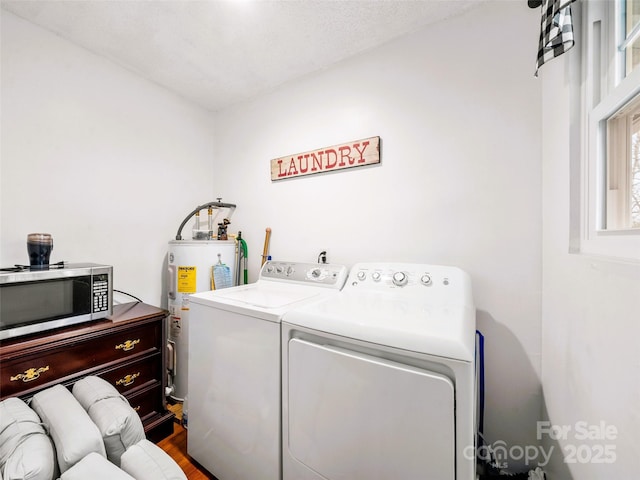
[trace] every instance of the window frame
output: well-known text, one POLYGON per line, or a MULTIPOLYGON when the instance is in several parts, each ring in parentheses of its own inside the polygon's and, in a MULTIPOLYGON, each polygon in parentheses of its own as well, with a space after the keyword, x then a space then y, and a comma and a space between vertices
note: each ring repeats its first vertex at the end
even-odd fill
POLYGON ((579 10, 582 47, 577 59, 582 62, 580 66, 582 125, 582 159, 581 178, 582 192, 579 242, 572 240, 572 245, 579 244, 578 252, 640 262, 640 228, 605 228, 608 190, 607 133, 607 120, 623 109, 640 91, 640 67, 619 81, 626 55, 617 53, 620 36, 621 2, 599 2, 589 1, 576 4, 579 10))

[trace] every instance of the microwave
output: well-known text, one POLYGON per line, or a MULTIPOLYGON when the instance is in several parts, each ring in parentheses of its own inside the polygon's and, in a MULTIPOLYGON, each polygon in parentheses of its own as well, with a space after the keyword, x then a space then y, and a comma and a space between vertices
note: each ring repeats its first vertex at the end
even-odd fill
POLYGON ((0 340, 16 337, 103 318, 111 316, 113 308, 113 266, 85 263, 83 264, 53 264, 46 270, 32 270, 28 267, 20 267, 0 269, 0 340))

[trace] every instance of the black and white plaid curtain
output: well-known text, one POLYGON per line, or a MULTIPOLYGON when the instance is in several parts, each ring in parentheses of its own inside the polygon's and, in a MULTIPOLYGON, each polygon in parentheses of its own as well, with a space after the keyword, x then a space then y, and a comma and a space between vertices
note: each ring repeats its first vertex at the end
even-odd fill
POLYGON ((535 75, 537 77, 539 68, 546 62, 562 54, 571 48, 574 44, 573 28, 570 4, 576 0, 542 0, 541 28, 535 75))

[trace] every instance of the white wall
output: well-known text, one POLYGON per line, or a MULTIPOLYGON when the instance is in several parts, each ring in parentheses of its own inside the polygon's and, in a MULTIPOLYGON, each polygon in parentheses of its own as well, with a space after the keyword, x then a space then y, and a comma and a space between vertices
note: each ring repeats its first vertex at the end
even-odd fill
POLYGON ((487 337, 487 393, 486 432, 489 442, 505 441, 509 446, 535 444, 535 427, 540 415, 541 395, 538 376, 540 367, 541 197, 540 82, 533 77, 540 14, 522 2, 494 2, 282 88, 259 99, 220 113, 217 118, 215 193, 238 205, 233 226, 242 231, 249 244, 250 278, 256 279, 266 227, 273 228, 270 252, 275 260, 315 261, 320 250, 329 250, 329 262, 352 264, 358 261, 401 261, 458 265, 472 276, 479 326, 487 337), (270 180, 270 159, 377 135, 382 138, 381 165, 274 182, 270 180))
POLYGON ((571 77, 568 71, 569 56, 577 54, 574 50, 543 67, 540 75, 543 86, 543 259, 542 374, 546 415, 552 426, 569 428, 565 437, 556 442, 548 435, 543 435, 546 450, 552 447, 555 453, 550 471, 552 480, 578 479, 583 480, 636 479, 640 474, 640 315, 640 265, 569 253, 570 224, 570 185, 579 185, 581 171, 570 167, 570 111, 569 104, 571 77), (581 429, 585 426, 592 429, 593 439, 584 441, 581 429), (602 429, 602 425, 618 430, 615 435, 602 429))
MULTIPOLYGON (((90 262, 113 264, 116 288, 129 292, 152 304, 165 305, 162 280, 167 242, 173 238, 181 221, 195 206, 212 200, 213 148, 212 118, 208 112, 129 72, 7 12, 2 11, 2 108, 0 265, 27 264, 26 237, 29 232, 50 232, 55 240, 51 261, 90 262)), ((118 301, 131 301, 126 296, 118 301)))
POLYGON ((2 21, 2 129, 0 265, 26 262, 25 234, 34 231, 51 231, 55 242, 53 260, 96 261, 115 265, 116 287, 136 294, 149 303, 164 304, 162 282, 165 248, 183 217, 195 206, 218 197, 238 205, 230 231, 242 230, 249 244, 250 280, 257 277, 266 226, 273 229, 270 253, 277 259, 314 261, 321 250, 328 249, 330 262, 352 264, 358 261, 400 261, 451 264, 464 268, 472 275, 479 325, 487 341, 487 394, 486 433, 488 441, 523 446, 535 443, 535 424, 540 417, 541 217, 541 83, 533 77, 539 14, 522 3, 497 1, 294 83, 261 98, 216 115, 214 137, 209 115, 158 87, 5 12, 2 21), (269 159, 376 135, 382 138, 381 165, 272 183, 269 174, 269 159))

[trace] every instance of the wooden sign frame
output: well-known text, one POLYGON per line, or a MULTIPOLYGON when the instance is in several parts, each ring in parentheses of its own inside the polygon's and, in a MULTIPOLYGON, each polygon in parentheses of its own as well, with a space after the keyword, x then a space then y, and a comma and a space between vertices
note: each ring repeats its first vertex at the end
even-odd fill
POLYGON ((271 180, 274 181, 334 171, 380 163, 380 136, 359 140, 301 153, 282 157, 271 160, 271 180))

